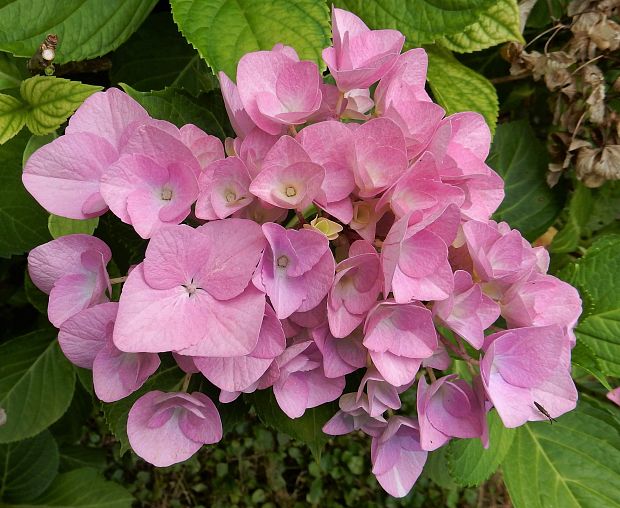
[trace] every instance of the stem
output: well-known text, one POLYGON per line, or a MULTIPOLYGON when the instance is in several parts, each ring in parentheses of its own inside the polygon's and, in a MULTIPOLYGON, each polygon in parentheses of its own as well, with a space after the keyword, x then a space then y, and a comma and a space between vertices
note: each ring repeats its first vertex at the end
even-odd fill
POLYGON ((435 382, 436 380, 436 378, 433 369, 430 367, 426 367, 426 371, 428 374, 432 382, 435 382))
POLYGON ((118 284, 123 283, 127 280, 128 277, 126 276, 122 276, 117 278, 112 278, 110 279, 110 283, 114 285, 114 284, 118 284))
POLYGON ((495 78, 490 79, 489 81, 494 84, 498 84, 510 82, 527 78, 531 76, 531 72, 525 72, 527 73, 523 73, 516 75, 512 75, 495 78))
POLYGON ((296 129, 294 125, 289 125, 288 129, 289 133, 292 137, 296 137, 297 133, 296 129))
POLYGON ((296 210, 296 212, 295 212, 298 219, 300 225, 302 226, 307 223, 303 215, 300 211, 296 210))
POLYGON ((340 110, 342 106, 342 104, 344 97, 344 92, 340 92, 339 90, 339 94, 337 102, 335 107, 335 111, 338 119, 339 117, 340 119, 341 112, 340 110))
POLYGON ((489 328, 496 332, 499 332, 506 331, 506 330, 494 325, 491 325, 489 328))
POLYGON ((183 385, 182 386, 181 391, 186 392, 188 388, 192 375, 193 374, 187 373, 183 381, 183 385))

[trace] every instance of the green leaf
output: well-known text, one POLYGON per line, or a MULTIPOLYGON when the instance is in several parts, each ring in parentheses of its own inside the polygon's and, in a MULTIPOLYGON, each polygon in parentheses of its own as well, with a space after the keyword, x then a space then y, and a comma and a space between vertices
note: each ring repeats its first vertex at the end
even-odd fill
POLYGON ((569 253, 573 252, 577 249, 582 234, 583 234, 592 211, 594 204, 592 190, 580 183, 578 181, 568 204, 566 222, 561 230, 556 234, 550 247, 550 251, 554 253, 569 253))
POLYGON ((452 440, 448 447, 447 457, 451 476, 460 485, 465 486, 478 485, 491 476, 497 469, 510 449, 516 430, 505 428, 496 411, 492 411, 488 414, 489 434, 489 448, 485 450, 479 439, 464 439, 452 440))
POLYGON ((177 366, 165 368, 154 375, 138 390, 125 398, 113 403, 107 404, 103 403, 101 407, 111 432, 120 443, 120 451, 121 455, 131 449, 128 439, 126 430, 128 414, 135 401, 146 393, 153 390, 170 391, 178 390, 182 384, 184 373, 177 366))
POLYGON ((59 461, 59 454, 57 444, 49 431, 46 430, 36 436, 19 442, 0 445, 0 500, 15 502, 28 501, 38 496, 48 488, 58 473, 59 461))
POLYGON ((586 316, 581 319, 576 329, 577 338, 590 347, 599 359, 601 368, 604 374, 612 376, 620 377, 620 290, 620 235, 610 235, 599 237, 591 246, 583 257, 560 272, 559 277, 581 289, 585 289, 592 307, 586 316))
POLYGON ((0 94, 0 145, 17 135, 26 123, 26 112, 23 103, 18 99, 9 95, 4 94, 0 94))
POLYGON ((171 0, 173 16, 182 33, 206 61, 214 71, 223 71, 233 79, 236 75, 236 64, 245 53, 260 50, 270 50, 275 44, 280 43, 294 47, 301 59, 316 61, 320 68, 325 68, 320 55, 322 50, 330 45, 330 30, 329 11, 326 2, 312 0, 171 0))
POLYGON ((275 429, 303 442, 308 446, 315 457, 319 458, 323 447, 330 437, 322 432, 322 426, 337 412, 337 405, 333 403, 324 404, 315 408, 307 409, 302 417, 290 419, 279 407, 272 390, 259 390, 248 396, 254 407, 257 414, 263 423, 275 429))
POLYGON ((428 73, 427 78, 436 101, 445 109, 448 115, 463 111, 477 111, 484 116, 492 132, 494 132, 497 120, 498 110, 498 100, 495 88, 485 77, 460 63, 450 52, 436 46, 427 48, 429 59, 428 73))
POLYGON ((489 8, 481 13, 476 22, 468 26, 462 31, 440 38, 437 43, 451 50, 462 53, 482 50, 508 41, 515 41, 524 42, 520 29, 520 21, 519 8, 516 0, 497 0, 489 8))
POLYGON ((62 63, 72 61, 79 61, 103 55, 119 47, 138 28, 158 1, 154 0, 67 0, 50 2, 46 0, 14 0, 0 2, 0 50, 10 52, 17 56, 32 57, 48 33, 56 34, 59 40, 55 62, 62 63))
POLYGON ((92 235, 97 227, 100 219, 96 217, 89 219, 81 220, 71 219, 50 214, 48 221, 48 228, 51 234, 54 239, 67 235, 74 234, 85 234, 92 235))
POLYGON ((69 508, 73 507, 80 508, 131 508, 134 499, 127 490, 114 482, 105 480, 95 469, 87 468, 81 468, 57 476, 55 480, 47 491, 27 505, 6 505, 6 508, 41 508, 50 507, 69 508))
POLYGON ((594 508, 620 506, 620 437, 617 425, 613 424, 608 414, 582 401, 576 410, 558 418, 558 422, 551 425, 547 422, 529 423, 517 429, 513 444, 503 463, 504 480, 515 508, 594 508))
POLYGON ((138 90, 158 90, 171 86, 184 89, 194 95, 218 87, 218 83, 213 74, 194 48, 183 38, 173 20, 170 11, 150 15, 137 32, 112 55, 112 68, 110 72, 110 78, 113 84, 126 83, 138 90))
POLYGON ((103 88, 98 86, 86 85, 79 82, 48 76, 35 76, 22 82, 20 86, 21 100, 10 95, 0 94, 0 145, 15 136, 25 124, 34 135, 41 136, 53 132, 67 119, 88 96, 103 88))
POLYGON ((23 132, 0 148, 0 256, 7 257, 16 254, 21 254, 40 244, 44 243, 50 240, 47 224, 48 213, 44 211, 26 191, 21 181, 22 169, 22 155, 30 134, 23 132))
POLYGON ((34 135, 44 135, 54 131, 78 108, 83 101, 96 91, 102 90, 101 86, 88 85, 75 81, 49 76, 35 76, 22 82, 20 89, 21 96, 27 104, 27 110, 26 125, 34 135))
POLYGON ((602 372, 602 367, 599 359, 589 346, 581 340, 578 340, 571 353, 571 363, 584 369, 594 376, 607 390, 612 390, 612 387, 607 380, 602 372))
POLYGON ((102 471, 106 468, 107 464, 106 450, 102 448, 95 448, 82 445, 63 446, 60 450, 60 464, 59 466, 60 472, 65 472, 80 468, 89 467, 97 470, 102 471))
POLYGON ((7 53, 0 53, 0 90, 11 88, 16 88, 20 86, 21 81, 27 77, 26 59, 18 59, 7 53))
POLYGON ((62 416, 71 403, 75 384, 75 376, 73 367, 63 355, 54 336, 56 331, 48 330, 39 330, 0 344, 0 406, 6 410, 7 422, 0 427, 0 443, 6 443, 32 437, 48 427, 62 416))
POLYGON ((477 21, 482 13, 496 0, 338 0, 334 4, 359 15, 366 24, 373 29, 380 29, 391 28, 399 30, 407 37, 407 42, 411 45, 417 45, 433 43, 438 38, 445 35, 459 33, 477 21))
POLYGON ((559 188, 550 189, 546 183, 545 176, 547 169, 547 152, 545 146, 538 140, 529 124, 525 121, 517 121, 498 125, 487 163, 496 170, 505 181, 505 198, 493 218, 498 221, 506 221, 514 228, 519 229, 525 238, 532 241, 545 232, 562 210, 564 196, 559 188))
POLYGON ((527 27, 537 28, 541 28, 551 24, 555 21, 561 19, 565 13, 570 0, 547 0, 543 1, 537 1, 528 18, 526 24, 527 27))
POLYGON ((443 446, 436 450, 428 453, 427 461, 425 463, 422 475, 426 475, 432 481, 443 489, 450 490, 458 488, 450 472, 448 465, 448 446, 443 446))
POLYGON ((35 286, 30 277, 27 270, 25 270, 24 279, 24 289, 28 302, 40 313, 45 316, 47 316, 48 295, 44 293, 38 288, 35 286))
POLYGON ((205 131, 222 139, 226 137, 226 128, 223 121, 219 119, 208 109, 201 104, 198 99, 183 90, 168 88, 159 91, 145 92, 140 92, 121 82, 122 89, 138 102, 155 118, 166 120, 180 127, 188 123, 192 123, 205 131))

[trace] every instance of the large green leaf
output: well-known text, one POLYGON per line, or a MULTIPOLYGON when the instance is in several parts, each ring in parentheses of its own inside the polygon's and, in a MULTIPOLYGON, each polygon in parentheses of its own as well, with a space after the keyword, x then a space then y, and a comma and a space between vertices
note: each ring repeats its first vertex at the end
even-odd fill
POLYGON ((7 53, 0 53, 0 90, 10 88, 16 88, 20 86, 21 81, 27 77, 26 59, 18 59, 7 53))
POLYGON ((7 443, 31 437, 39 433, 60 418, 67 409, 72 400, 75 384, 75 375, 73 367, 63 355, 54 337, 55 332, 51 330, 40 330, 15 338, 0 345, 0 406, 6 410, 7 422, 0 427, 0 443, 7 443))
POLYGON ((498 100, 496 91, 492 83, 487 80, 484 76, 465 66, 455 59, 449 51, 435 46, 427 48, 429 61, 427 78, 436 101, 450 114, 463 111, 477 111, 484 116, 492 132, 494 132, 497 120, 498 110, 498 100))
POLYGON ((314 60, 322 67, 321 50, 330 45, 330 31, 329 12, 326 2, 314 0, 171 0, 174 19, 183 34, 207 62, 214 71, 223 71, 234 79, 237 62, 246 53, 259 50, 270 50, 275 44, 280 43, 294 47, 302 59, 314 60))
POLYGON ((123 455, 127 450, 131 449, 126 430, 128 414, 135 401, 146 393, 153 390, 170 391, 174 391, 180 389, 185 374, 175 366, 162 369, 148 380, 140 389, 128 396, 116 402, 108 404, 102 404, 102 410, 112 433, 120 443, 120 451, 123 455))
POLYGON ((561 278, 587 292, 588 299, 592 307, 576 328, 577 337, 589 346, 600 360, 600 365, 604 374, 620 377, 620 290, 620 235, 610 235, 601 237, 587 250, 586 254, 575 263, 570 265, 559 274, 561 278))
POLYGON ((545 147, 536 137, 532 129, 526 121, 517 121, 498 125, 487 163, 504 178, 506 197, 494 215, 495 220, 508 222, 512 228, 519 229, 525 238, 532 241, 545 232, 554 221, 562 209, 564 196, 560 188, 550 189, 546 183, 545 176, 547 169, 547 152, 545 147))
POLYGON ((10 52, 18 56, 29 57, 33 55, 48 33, 52 33, 58 36, 59 41, 56 57, 57 62, 79 61, 103 55, 121 45, 139 26, 157 2, 156 0, 67 0, 51 2, 47 0, 6 0, 0 2, 0 50, 10 52))
POLYGON ((48 228, 51 234, 54 239, 67 235, 74 234, 87 234, 92 235, 97 227, 100 219, 97 217, 81 220, 71 219, 51 214, 48 220, 48 228))
POLYGON ((105 480, 95 469, 87 468, 80 468, 67 473, 58 475, 48 490, 29 504, 6 505, 6 508, 43 508, 47 507, 70 508, 131 508, 133 499, 127 490, 114 482, 105 480))
POLYGON ((0 145, 4 143, 18 134, 25 124, 27 115, 22 101, 12 96, 4 94, 0 94, 0 145))
POLYGON ((584 232, 594 205, 592 190, 584 185, 578 182, 569 200, 566 212, 566 218, 564 226, 560 230, 553 239, 550 250, 554 253, 570 253, 575 251, 578 247, 581 236, 584 232))
POLYGON ((0 445, 0 500, 15 502, 29 501, 44 492, 52 482, 58 473, 59 461, 59 453, 57 445, 53 437, 49 431, 46 430, 36 436, 26 440, 8 444, 0 445))
POLYGON ((305 443, 310 449, 315 457, 320 457, 321 450, 330 437, 321 430, 323 426, 337 411, 337 405, 333 403, 325 404, 315 408, 307 409, 302 417, 290 419, 280 408, 271 389, 254 392, 248 397, 262 422, 273 428, 305 443))
POLYGON ((224 119, 216 115, 202 105, 199 99, 180 89, 167 88, 160 91, 140 92, 125 84, 121 84, 124 90, 139 103, 155 118, 169 121, 180 127, 185 124, 192 123, 208 133, 219 137, 223 139, 226 135, 227 128, 224 123, 224 119))
POLYGON ((493 4, 496 0, 347 0, 336 0, 335 5, 351 11, 359 16, 373 29, 395 28, 401 31, 407 38, 407 42, 412 45, 428 44, 434 42, 441 36, 459 33, 478 21, 483 12, 493 4))
POLYGON ((477 485, 483 482, 495 472, 510 449, 515 433, 514 429, 509 429, 504 426, 496 411, 491 411, 488 416, 489 432, 489 448, 485 450, 479 439, 464 439, 452 440, 448 447, 447 456, 450 473, 453 479, 458 483, 464 486, 477 485))
POLYGON ((508 41, 524 41, 520 31, 520 21, 519 8, 516 0, 498 0, 487 9, 481 13, 476 22, 468 26, 464 30, 441 38, 437 42, 447 48, 457 52, 470 52, 482 50, 508 41))
POLYGON ((47 227, 48 215, 27 192, 23 186, 21 178, 22 172, 22 154, 30 136, 25 130, 16 137, 0 147, 0 256, 7 257, 16 254, 21 254, 40 244, 47 242, 51 239, 47 227))
POLYGON ((606 412, 582 401, 577 410, 558 418, 558 422, 551 425, 547 422, 530 423, 518 429, 512 446, 503 463, 504 480, 515 508, 595 508, 620 506, 620 436, 617 424, 606 412))
POLYGON ((54 132, 77 108, 88 96, 101 89, 101 87, 49 76, 35 76, 22 82, 20 86, 21 100, 9 95, 0 94, 0 145, 17 134, 25 124, 33 134, 40 136, 54 132))
POLYGON ((173 20, 170 11, 150 15, 137 32, 112 55, 112 68, 110 72, 110 78, 113 84, 126 83, 138 90, 160 90, 168 86, 172 86, 182 88, 195 95, 202 91, 210 90, 216 86, 217 82, 211 71, 193 47, 183 38, 173 20))

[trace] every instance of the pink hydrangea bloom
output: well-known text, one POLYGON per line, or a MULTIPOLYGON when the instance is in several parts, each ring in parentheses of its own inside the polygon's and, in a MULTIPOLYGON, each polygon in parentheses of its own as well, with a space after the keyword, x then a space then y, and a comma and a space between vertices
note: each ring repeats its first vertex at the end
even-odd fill
POLYGON ((210 220, 224 219, 244 208, 253 202, 255 198, 249 190, 251 180, 247 167, 239 157, 228 157, 228 158, 216 161, 209 165, 199 177, 200 192, 196 204, 195 213, 198 218, 210 220))
POLYGON ((410 383, 398 387, 387 382, 377 369, 373 365, 367 369, 365 374, 360 383, 357 394, 357 398, 360 399, 366 394, 368 402, 368 413, 371 417, 376 418, 380 416, 389 409, 398 410, 401 406, 399 394, 410 387, 410 383), (364 389, 367 391, 364 395, 364 389))
POLYGON ((40 290, 49 295, 48 316, 51 323, 58 328, 66 320, 80 311, 94 305, 107 301, 105 291, 110 287, 106 267, 112 256, 109 247, 102 241, 89 235, 75 234, 60 237, 33 249, 28 255, 28 272, 33 282, 40 290))
POLYGON ((534 326, 542 326, 556 324, 562 326, 574 345, 576 341, 573 329, 576 325, 582 310, 581 300, 579 294, 575 288, 553 276, 535 273, 527 280, 514 285, 503 296, 501 302, 502 314, 510 328, 534 326))
POLYGON ((221 440, 223 434, 221 420, 217 409, 209 397, 200 392, 188 393, 181 392, 173 393, 166 393, 159 391, 151 391, 139 398, 129 412, 127 423, 127 434, 132 448, 137 455, 155 466, 163 467, 184 461, 193 455, 205 444, 212 444, 221 440))
POLYGON ((384 277, 384 293, 385 297, 392 291, 396 301, 400 303, 408 302, 415 299, 420 300, 442 300, 448 298, 453 290, 454 285, 453 274, 448 259, 446 242, 429 228, 421 228, 420 225, 408 226, 409 215, 407 215, 394 223, 383 244, 381 258, 384 277))
POLYGON ((63 136, 44 146, 31 155, 25 166, 22 179, 25 187, 46 210, 60 216, 76 219, 85 219, 103 214, 108 208, 99 191, 99 180, 105 169, 111 165, 119 156, 126 143, 128 138, 135 128, 150 121, 149 115, 137 102, 116 88, 112 88, 104 92, 97 92, 87 99, 71 118, 63 136))
POLYGON ((198 194, 198 185, 195 177, 200 173, 200 165, 191 152, 182 142, 166 132, 149 124, 139 128, 128 140, 128 149, 132 152, 123 155, 102 173, 100 191, 103 198, 113 212, 123 221, 134 226, 139 235, 145 238, 149 238, 166 223, 178 224, 186 218, 198 194), (135 148, 136 143, 141 149, 135 148))
POLYGON ((423 360, 431 356, 438 345, 437 334, 433 325, 431 312, 419 303, 400 304, 392 301, 386 301, 378 304, 369 312, 364 325, 364 339, 363 343, 368 349, 373 363, 385 380, 395 386, 400 386, 412 382, 423 360))
POLYGON ((366 394, 347 393, 342 395, 339 399, 339 410, 329 421, 325 423, 322 429, 326 434, 333 435, 342 435, 347 434, 356 430, 361 430, 369 436, 377 436, 381 435, 386 426, 386 420, 380 415, 372 418, 369 413, 368 398, 366 394))
POLYGON ((620 387, 618 387, 606 393, 606 397, 615 404, 619 406, 620 406, 620 387))
POLYGON ((465 380, 459 379, 457 373, 440 378, 428 385, 423 375, 418 382, 417 403, 417 410, 420 433, 420 444, 423 450, 432 451, 442 446, 453 437, 466 438, 480 438, 488 444, 488 431, 486 419, 485 400, 483 393, 477 393, 465 380))
MULTIPOLYGON (((278 45, 270 51, 260 51, 246 54, 240 59, 237 69, 237 89, 243 107, 253 122, 264 131, 274 135, 281 134, 287 125, 303 124, 321 105, 320 76, 317 65, 309 61, 300 61, 294 49, 289 47, 278 45)), ((229 100, 229 109, 233 101, 229 100)))
POLYGON ((327 300, 327 313, 331 333, 336 337, 345 337, 363 322, 368 311, 374 306, 381 291, 382 283, 380 259, 374 247, 368 241, 360 240, 352 244, 349 251, 349 257, 336 266, 336 276, 327 300))
POLYGON ((257 126, 246 112, 240 97, 238 89, 234 82, 223 72, 219 72, 218 77, 226 110, 232 126, 234 130, 239 137, 245 137, 257 126))
POLYGON ((386 111, 393 101, 398 101, 404 94, 411 93, 419 101, 432 102, 425 90, 426 78, 428 63, 428 57, 425 50, 421 48, 414 48, 404 53, 400 54, 392 68, 382 77, 377 86, 374 95, 377 111, 381 114, 386 111))
POLYGON ((462 337, 474 347, 479 350, 484 342, 484 331, 497 320, 500 314, 500 309, 496 302, 482 292, 480 285, 474 283, 470 274, 462 270, 457 270, 454 274, 454 290, 447 299, 436 302, 433 306, 433 314, 444 325, 462 337))
POLYGON ((514 283, 529 277, 535 269, 537 262, 537 256, 532 248, 517 230, 511 230, 504 223, 498 224, 492 221, 485 222, 469 221, 463 224, 462 229, 467 248, 477 275, 485 285, 485 292, 497 298, 514 283))
POLYGON ((119 302, 119 310, 114 333, 114 343, 120 350, 130 352, 147 352, 176 351, 182 354, 218 357, 243 355, 251 352, 256 345, 264 312, 264 294, 248 285, 265 243, 260 227, 252 222, 240 219, 228 219, 208 223, 196 229, 183 225, 167 227, 154 236, 149 243, 144 261, 129 274, 119 302), (229 323, 236 323, 232 329, 229 323))
POLYGON ((276 223, 269 223, 262 226, 268 245, 263 254, 253 280, 257 288, 266 292, 279 319, 284 319, 296 311, 307 311, 317 306, 325 298, 334 278, 335 263, 326 236, 313 230, 303 229, 298 231, 286 229, 276 223))
POLYGON ((570 375, 570 340, 559 325, 518 328, 499 332, 488 336, 485 341, 485 352, 480 365, 482 380, 489 399, 494 405, 506 427, 517 427, 528 421, 545 420, 546 416, 536 406, 535 402, 543 407, 551 417, 555 418, 576 407, 577 392, 570 375))
POLYGON ((241 392, 251 387, 262 377, 271 365, 275 358, 279 356, 285 349, 286 341, 282 327, 271 306, 265 305, 265 312, 256 345, 248 355, 217 358, 218 357, 194 357, 193 362, 206 378, 222 390, 230 392, 241 392))
POLYGON ((371 449, 372 471, 380 484, 386 492, 395 497, 403 497, 409 492, 421 473, 427 458, 427 452, 421 449, 418 425, 412 419, 400 416, 393 416, 389 421, 383 433, 378 437, 373 437, 371 449))
POLYGON ((280 371, 279 377, 273 386, 273 392, 280 408, 291 418, 297 418, 303 415, 306 409, 315 407, 338 398, 342 394, 345 384, 344 376, 333 378, 325 376, 322 366, 322 355, 316 345, 311 341, 304 341, 292 345, 286 349, 282 355, 276 360, 280 371))
POLYGON ((93 370, 93 382, 95 393, 99 399, 105 402, 113 402, 121 399, 139 389, 161 364, 157 354, 149 353, 124 353, 117 349, 112 342, 112 334, 118 306, 116 302, 107 302, 81 311, 61 324, 58 336, 59 343, 66 357, 73 363, 80 367, 93 370))
POLYGON ((370 30, 358 17, 351 13, 337 8, 332 8, 332 20, 333 46, 323 50, 323 59, 327 64, 340 90, 344 92, 354 89, 367 88, 386 74, 395 63, 404 43, 404 36, 396 30, 370 30))
POLYGON ((353 372, 366 365, 366 349, 363 347, 361 334, 353 334, 348 337, 342 338, 337 338, 332 335, 327 324, 323 324, 310 331, 310 336, 318 348, 323 358, 323 370, 326 377, 331 378, 337 378, 353 372))
POLYGON ((267 203, 277 207, 302 211, 310 205, 319 195, 325 175, 323 167, 311 161, 310 157, 299 143, 290 136, 282 136, 264 157, 260 173, 254 177, 249 187, 250 192, 267 203))

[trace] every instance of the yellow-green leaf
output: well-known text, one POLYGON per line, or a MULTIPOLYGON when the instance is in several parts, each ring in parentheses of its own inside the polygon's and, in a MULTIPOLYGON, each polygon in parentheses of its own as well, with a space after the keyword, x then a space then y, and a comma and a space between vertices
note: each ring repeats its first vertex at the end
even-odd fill
POLYGON ((462 53, 467 53, 484 49, 509 41, 524 41, 520 31, 520 20, 518 4, 516 0, 498 0, 486 10, 481 12, 476 22, 468 26, 460 32, 444 36, 436 42, 451 50, 462 53))
POLYGON ((26 112, 24 108, 24 105, 20 100, 8 95, 0 94, 0 145, 17 135, 24 125, 26 121, 26 112))
POLYGON ((20 89, 21 96, 28 106, 28 113, 26 117, 26 124, 32 133, 36 135, 44 135, 57 129, 80 105, 85 99, 95 92, 101 90, 100 86, 87 85, 74 81, 48 76, 35 76, 22 82, 20 89))

